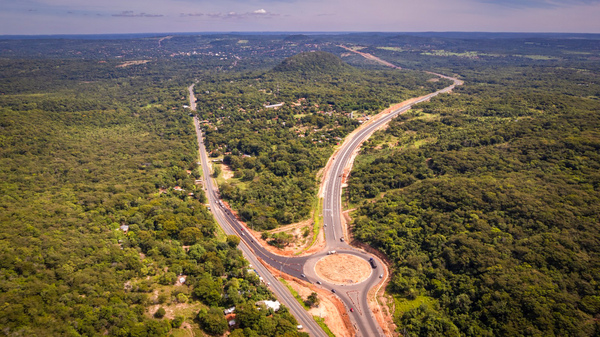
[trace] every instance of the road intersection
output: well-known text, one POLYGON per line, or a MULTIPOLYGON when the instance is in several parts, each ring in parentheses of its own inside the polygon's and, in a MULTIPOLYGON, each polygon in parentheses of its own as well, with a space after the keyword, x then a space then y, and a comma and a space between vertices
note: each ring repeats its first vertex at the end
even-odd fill
MULTIPOLYGON (((199 120, 194 116, 194 123, 197 134, 205 187, 209 203, 217 221, 227 234, 234 234, 241 238, 240 247, 246 256, 259 270, 260 275, 271 284, 271 288, 282 302, 286 305, 311 336, 326 336, 324 332, 290 294, 284 286, 261 265, 260 260, 275 270, 312 283, 335 293, 344 304, 356 331, 356 336, 371 337, 384 335, 368 304, 368 291, 383 280, 378 276, 382 274, 383 264, 377 257, 349 245, 344 235, 344 230, 341 219, 342 213, 341 198, 344 170, 351 164, 356 150, 376 131, 398 115, 408 110, 415 104, 428 100, 441 93, 447 93, 457 85, 463 84, 460 80, 435 73, 435 75, 452 80, 453 84, 445 88, 424 96, 395 110, 372 119, 369 123, 362 126, 349 137, 332 157, 325 173, 323 208, 324 231, 327 244, 323 250, 313 255, 292 257, 273 254, 262 246, 247 233, 244 226, 222 202, 219 198, 217 187, 212 183, 208 158, 204 145, 199 120), (368 261, 373 258, 377 266, 368 278, 359 282, 339 285, 320 278, 315 271, 315 264, 333 250, 340 254, 350 254, 368 261)), ((194 107, 195 101, 192 85, 190 90, 190 106, 194 107)))

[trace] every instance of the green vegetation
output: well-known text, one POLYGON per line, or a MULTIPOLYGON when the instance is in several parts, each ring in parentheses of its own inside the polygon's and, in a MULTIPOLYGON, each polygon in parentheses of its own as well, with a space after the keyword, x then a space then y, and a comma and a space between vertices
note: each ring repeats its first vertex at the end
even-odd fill
POLYGON ((292 72, 299 75, 306 74, 314 74, 323 73, 332 74, 351 71, 351 67, 345 63, 338 57, 330 53, 319 51, 314 52, 306 52, 287 58, 279 65, 274 68, 274 72, 292 72))
POLYGON ((324 318, 317 316, 313 316, 313 318, 317 323, 329 337, 335 337, 335 336, 325 323, 324 318))
MULTIPOLYGON (((58 335, 79 336, 164 336, 172 332, 178 334, 182 316, 199 336, 198 323, 208 332, 222 331, 223 309, 233 306, 254 307, 257 301, 275 298, 254 273, 247 272, 247 264, 232 238, 217 237, 217 227, 204 205, 204 192, 193 182, 201 176, 196 168, 197 146, 190 112, 180 107, 186 103, 186 84, 192 80, 175 76, 176 61, 171 64, 159 62, 143 65, 149 68, 115 68, 115 62, 100 63, 77 60, 4 60, 0 61, 3 94, 0 98, 0 169, 3 178, 0 184, 0 300, 2 307, 0 325, 4 334, 38 336, 58 335), (199 312, 219 313, 220 321, 195 319, 199 312)), ((236 320, 246 334, 306 336, 296 330, 297 321, 284 308, 272 316, 262 311, 257 324, 241 319, 236 320)))
POLYGON ((394 120, 388 129, 376 135, 364 149, 368 157, 354 167, 348 191, 350 200, 361 204, 354 222, 355 237, 384 251, 394 262, 393 276, 388 290, 398 296, 396 322, 411 335, 429 336, 434 334, 478 336, 507 335, 552 335, 591 336, 597 334, 599 327, 594 320, 600 313, 598 279, 600 272, 600 231, 597 227, 600 201, 600 133, 600 101, 588 98, 592 92, 600 92, 600 83, 594 75, 555 67, 528 69, 507 67, 478 73, 465 70, 466 84, 456 89, 456 94, 441 96, 394 120), (392 148, 381 150, 377 148, 391 136, 398 140, 392 148), (586 83, 580 87, 571 83, 586 83))
POLYGON ((237 179, 221 183, 220 194, 235 208, 242 219, 255 229, 275 229, 278 225, 294 223, 309 217, 316 192, 316 172, 324 166, 334 147, 350 132, 359 125, 359 121, 351 116, 352 112, 363 114, 377 112, 396 102, 433 91, 445 85, 448 81, 428 82, 432 75, 420 73, 392 71, 364 71, 353 69, 331 54, 314 52, 301 54, 285 60, 280 66, 269 72, 233 74, 196 85, 199 117, 204 121, 207 148, 214 158, 224 155, 223 161, 230 167, 237 179), (276 107, 265 106, 277 102, 284 103, 276 107), (252 183, 252 188, 244 188, 246 184, 252 183))
POLYGON ((309 310, 310 309, 309 304, 308 306, 306 302, 299 294, 299 293, 290 286, 285 279, 281 278, 278 280, 287 287, 290 292, 298 302, 298 303, 302 305, 305 310, 309 310))
MULTIPOLYGON (((465 86, 422 105, 370 139, 353 173, 347 193, 351 204, 358 205, 355 236, 386 252, 395 265, 389 291, 396 296, 396 323, 410 335, 533 335, 590 336, 598 334, 599 301, 599 173, 600 49, 596 35, 485 36, 450 33, 442 37, 372 33, 341 35, 192 35, 112 39, 0 39, 0 307, 0 331, 8 336, 153 336, 224 333, 234 336, 304 336, 285 307, 275 313, 255 306, 258 301, 275 298, 235 248, 238 239, 224 235, 205 207, 205 195, 195 181, 200 175, 195 134, 187 105, 187 85, 195 83, 207 146, 214 158, 222 158, 235 175, 221 185, 222 193, 249 224, 263 230, 307 218, 316 199, 316 174, 344 136, 357 127, 361 116, 373 114, 394 103, 444 87, 448 81, 427 82, 434 76, 413 71, 390 70, 341 48, 340 44, 378 56, 406 69, 431 70, 448 74, 459 73, 468 81, 465 86), (236 324, 230 327, 222 310, 236 306, 236 324)), ((272 242, 283 245, 292 238, 278 234, 272 242)))

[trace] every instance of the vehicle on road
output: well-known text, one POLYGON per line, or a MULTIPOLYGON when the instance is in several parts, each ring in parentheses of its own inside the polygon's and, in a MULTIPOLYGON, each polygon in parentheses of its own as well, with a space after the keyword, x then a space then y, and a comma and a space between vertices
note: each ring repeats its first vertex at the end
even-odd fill
POLYGON ((377 268, 377 265, 374 259, 374 258, 371 257, 369 260, 369 262, 371 265, 373 269, 377 268))
POLYGON ((331 290, 333 291, 331 292, 336 293, 336 290, 334 289, 331 290))
POLYGON ((322 284, 321 281, 317 281, 316 283, 320 285, 322 284))
POLYGON ((350 312, 354 312, 353 308, 350 308, 350 312))
POLYGON ((305 274, 301 274, 301 277, 306 278, 305 274))
POLYGON ((344 238, 342 236, 340 239, 341 242, 344 242, 344 238))
POLYGON ((336 251, 334 250, 330 251, 329 250, 327 254, 329 255, 334 254, 336 254, 336 251))
POLYGON ((383 278, 384 275, 382 273, 379 277, 379 278, 383 278))

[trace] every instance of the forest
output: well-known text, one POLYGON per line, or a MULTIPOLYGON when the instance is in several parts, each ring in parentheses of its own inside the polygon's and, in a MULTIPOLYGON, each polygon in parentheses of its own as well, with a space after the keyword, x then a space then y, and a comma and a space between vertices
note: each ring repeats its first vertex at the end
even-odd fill
POLYGON ((203 82, 195 88, 199 115, 204 122, 207 148, 215 158, 220 157, 233 172, 234 176, 220 185, 220 195, 237 209, 242 220, 257 229, 273 229, 280 225, 293 223, 309 217, 317 189, 316 172, 325 165, 335 146, 367 117, 384 109, 393 103, 431 92, 446 85, 448 81, 428 81, 433 75, 406 71, 362 70, 350 67, 335 55, 323 52, 308 52, 286 59, 272 70, 266 72, 233 74, 203 82), (276 103, 284 103, 277 107, 266 107, 276 103))
POLYGON ((382 250, 392 262, 393 274, 388 290, 396 299, 396 319, 401 331, 409 335, 520 336, 593 336, 599 334, 600 296, 597 279, 600 274, 600 232, 598 227, 600 210, 600 114, 600 78, 596 70, 597 64, 579 60, 543 65, 533 59, 529 67, 518 64, 499 67, 490 61, 469 68, 453 66, 466 82, 451 93, 421 104, 392 122, 387 130, 376 133, 365 145, 352 172, 346 195, 348 203, 357 206, 353 228, 354 237, 382 250))
MULTIPOLYGON (((186 330, 194 335, 231 333, 236 336, 307 336, 296 329, 297 322, 284 306, 276 312, 255 305, 258 301, 275 299, 237 249, 239 237, 223 235, 205 206, 205 196, 196 181, 200 176, 194 130, 189 111, 181 106, 187 103, 186 86, 191 80, 177 63, 157 62, 141 67, 119 68, 116 61, 103 63, 64 59, 2 59, 0 63, 1 84, 0 107, 0 168, 3 179, 0 184, 0 326, 3 334, 34 336, 160 336, 185 334, 186 330), (236 306, 236 325, 230 327, 222 309, 236 306)), ((200 66, 194 72, 210 71, 200 66)))
POLYGON ((276 312, 257 305, 258 301, 275 298, 236 248, 240 238, 223 234, 204 204, 195 136, 186 88, 195 82, 198 110, 210 154, 233 171, 227 180, 217 173, 221 194, 248 224, 260 230, 308 218, 316 196, 318 173, 342 138, 373 114, 397 102, 442 88, 448 84, 423 70, 461 77, 466 84, 401 116, 366 142, 351 174, 344 202, 353 208, 352 236, 386 253, 393 267, 388 293, 394 296, 395 320, 403 335, 530 336, 591 336, 599 334, 599 177, 600 46, 597 35, 355 33, 326 35, 194 34, 170 35, 0 39, 0 253, 0 332, 10 336, 165 336, 170 335, 305 336, 285 306, 276 312), (391 70, 344 50, 340 45, 371 53, 404 68, 391 70), (235 306, 235 324, 230 327, 224 310, 235 306))

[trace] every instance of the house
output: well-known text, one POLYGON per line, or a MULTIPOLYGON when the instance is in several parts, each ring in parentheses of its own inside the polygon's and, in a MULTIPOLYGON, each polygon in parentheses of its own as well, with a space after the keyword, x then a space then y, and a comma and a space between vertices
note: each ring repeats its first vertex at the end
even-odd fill
POLYGON ((121 230, 126 233, 127 233, 129 229, 129 225, 126 225, 124 224, 119 227, 120 229, 121 230))
POLYGON ((265 300, 261 301, 256 302, 256 305, 260 305, 264 304, 267 308, 273 309, 275 312, 279 310, 281 305, 282 304, 278 301, 274 301, 265 300))
POLYGON ((184 191, 184 189, 178 186, 175 186, 173 189, 173 190, 178 191, 184 191))
POLYGON ((235 310, 235 306, 228 309, 225 309, 224 311, 224 315, 228 315, 233 313, 235 310))
POLYGON ((271 108, 277 108, 282 106, 286 103, 282 102, 281 103, 269 105, 264 105, 264 107, 268 109, 271 108))

